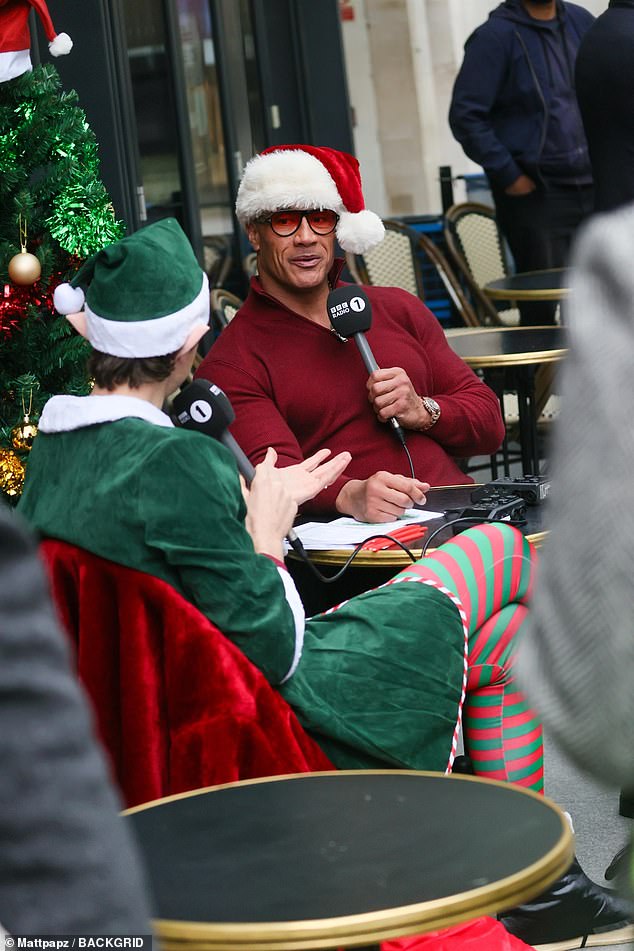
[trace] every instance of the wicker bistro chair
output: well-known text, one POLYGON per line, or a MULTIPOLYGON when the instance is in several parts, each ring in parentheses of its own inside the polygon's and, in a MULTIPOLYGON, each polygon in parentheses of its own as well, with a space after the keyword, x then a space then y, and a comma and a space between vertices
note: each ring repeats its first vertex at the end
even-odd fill
POLYGON ((234 294, 222 288, 214 288, 210 293, 211 319, 211 325, 220 333, 231 321, 243 303, 243 300, 234 294))
POLYGON ((223 286, 228 276, 232 266, 232 251, 230 237, 223 235, 203 237, 203 244, 204 266, 211 288, 223 286))
MULTIPOLYGON (((452 259, 467 288, 482 323, 492 325, 517 325, 519 321, 519 310, 514 306, 504 306, 498 310, 493 302, 483 292, 482 288, 491 281, 504 277, 512 271, 509 255, 498 227, 494 208, 473 201, 451 205, 445 215, 444 233, 447 246, 452 259)), ((539 427, 549 426, 559 414, 559 398, 551 393, 554 377, 554 368, 546 364, 538 370, 536 380, 536 401, 539 413, 539 427)), ((519 416, 516 396, 511 393, 506 395, 504 404, 505 418, 510 440, 516 436, 519 416)))
POLYGON ((210 328, 201 340, 198 346, 198 352, 195 363, 196 367, 207 354, 220 333, 228 324, 242 305, 243 301, 237 296, 221 287, 217 287, 210 290, 210 328))
POLYGON ((514 305, 498 310, 493 302, 487 298, 482 289, 489 282, 506 276, 512 270, 508 253, 497 224, 494 208, 478 203, 467 202, 452 205, 445 214, 444 233, 447 246, 453 263, 468 290, 481 323, 487 325, 514 325, 519 323, 519 311, 514 305))
POLYGON ((397 286, 417 296, 434 310, 433 289, 424 275, 423 265, 438 278, 435 285, 439 285, 466 326, 480 326, 481 322, 466 297, 459 282, 443 254, 428 237, 395 220, 386 219, 384 223, 386 231, 385 239, 377 246, 364 254, 347 254, 346 259, 349 272, 358 283, 385 286, 397 286))

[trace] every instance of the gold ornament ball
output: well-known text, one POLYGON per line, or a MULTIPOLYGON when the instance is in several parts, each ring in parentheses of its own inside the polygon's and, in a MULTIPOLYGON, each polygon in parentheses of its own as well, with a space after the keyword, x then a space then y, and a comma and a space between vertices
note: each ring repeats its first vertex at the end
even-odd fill
POLYGON ((23 465, 19 459, 12 451, 4 449, 0 449, 0 490, 7 495, 12 497, 21 495, 23 487, 25 475, 25 470, 23 465))
POLYGON ((38 430, 36 425, 25 420, 24 422, 14 427, 11 431, 11 442, 14 448, 20 451, 30 451, 35 437, 38 430))
POLYGON ((15 284, 23 286, 30 285, 36 282, 41 277, 41 266, 37 257, 29 252, 20 252, 11 259, 8 266, 8 272, 11 279, 15 284))

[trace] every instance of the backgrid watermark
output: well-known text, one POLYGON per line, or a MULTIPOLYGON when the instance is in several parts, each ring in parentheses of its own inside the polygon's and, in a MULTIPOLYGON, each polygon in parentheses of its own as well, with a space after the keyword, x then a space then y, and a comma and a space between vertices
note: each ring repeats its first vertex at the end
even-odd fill
POLYGON ((104 951, 152 951, 152 935, 148 934, 142 935, 58 935, 36 934, 3 934, 0 938, 0 951, 16 951, 34 949, 41 951, 104 951))

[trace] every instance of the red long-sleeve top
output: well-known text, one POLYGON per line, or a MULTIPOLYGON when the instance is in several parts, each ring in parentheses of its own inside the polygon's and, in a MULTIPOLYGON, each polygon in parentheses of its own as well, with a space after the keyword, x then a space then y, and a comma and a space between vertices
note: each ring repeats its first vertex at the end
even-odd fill
MULTIPOLYGON (((342 342, 334 333, 293 311, 265 292, 256 276, 247 299, 198 368, 195 375, 214 382, 226 392, 237 415, 231 433, 254 464, 262 460, 269 445, 277 449, 279 466, 295 464, 321 448, 352 452, 352 460, 344 474, 303 508, 308 512, 333 512, 338 493, 348 479, 366 479, 378 470, 411 475, 405 452, 389 426, 379 422, 367 397, 367 372, 354 341, 342 342)), ((495 452, 505 436, 498 398, 449 347, 439 322, 418 298, 399 288, 363 287, 372 305, 372 325, 366 336, 379 367, 403 367, 419 396, 432 396, 441 407, 441 418, 428 432, 405 431, 417 478, 434 486, 468 483, 474 481, 461 470, 454 459, 495 452)))

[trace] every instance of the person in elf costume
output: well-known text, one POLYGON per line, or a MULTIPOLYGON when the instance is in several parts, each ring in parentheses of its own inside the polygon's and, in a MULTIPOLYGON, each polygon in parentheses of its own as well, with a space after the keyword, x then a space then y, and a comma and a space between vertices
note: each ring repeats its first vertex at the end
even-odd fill
MULTIPOLYGON (((42 535, 70 542, 96 554, 163 579, 194 604, 232 640, 281 693, 333 763, 342 768, 394 767, 450 771, 464 710, 464 742, 478 774, 543 789, 542 726, 514 684, 513 660, 533 581, 533 551, 525 538, 509 525, 493 524, 472 528, 399 574, 389 584, 361 595, 324 614, 305 620, 301 600, 284 566, 282 542, 301 503, 337 477, 350 461, 347 452, 329 459, 327 449, 298 465, 278 470, 273 450, 258 467, 249 491, 241 483, 233 457, 222 444, 201 433, 176 427, 162 408, 166 399, 189 374, 198 341, 208 328, 209 286, 178 223, 167 218, 107 247, 86 262, 70 284, 56 289, 55 304, 95 349, 88 366, 96 382, 90 396, 54 396, 41 415, 19 510, 42 535)), ((622 910, 602 894, 601 926, 623 919, 622 910)))

